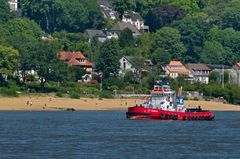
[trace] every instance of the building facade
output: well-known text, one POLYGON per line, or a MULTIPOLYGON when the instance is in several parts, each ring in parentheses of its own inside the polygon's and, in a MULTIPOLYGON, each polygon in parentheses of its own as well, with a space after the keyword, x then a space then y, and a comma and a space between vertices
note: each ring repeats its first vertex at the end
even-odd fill
POLYGON ((10 10, 13 11, 18 11, 18 6, 19 0, 9 0, 8 2, 10 6, 10 10))
POLYGON ((120 60, 120 69, 119 74, 123 75, 128 71, 136 72, 134 71, 137 69, 134 68, 132 62, 131 61, 131 57, 129 56, 123 56, 120 60))
POLYGON ((123 56, 120 60, 120 69, 119 74, 124 76, 126 72, 130 71, 136 74, 140 74, 142 72, 148 72, 152 70, 153 64, 151 60, 149 59, 145 59, 144 57, 134 56, 123 56), (140 60, 140 64, 139 62, 140 60))
POLYGON ((180 76, 184 76, 189 77, 189 70, 179 61, 170 61, 170 63, 166 66, 165 70, 165 74, 171 77, 172 78, 178 78, 180 76))
POLYGON ((120 35, 120 34, 123 30, 128 28, 129 29, 130 29, 133 35, 134 36, 136 37, 141 35, 141 34, 136 27, 132 24, 124 22, 120 22, 115 25, 109 30, 108 30, 107 34, 107 38, 109 39, 114 38, 118 39, 120 35))
POLYGON ((115 11, 114 10, 112 5, 112 1, 110 0, 98 0, 98 3, 101 9, 104 16, 104 18, 112 20, 114 20, 118 19, 118 13, 115 11))
POLYGON ((102 30, 88 29, 85 31, 85 34, 89 37, 89 41, 91 44, 91 40, 94 38, 96 38, 99 42, 103 42, 106 41, 107 37, 107 36, 102 30))
POLYGON ((70 66, 79 67, 83 68, 87 73, 91 73, 93 71, 92 67, 93 69, 93 63, 89 62, 85 56, 80 52, 73 52, 69 51, 69 52, 62 51, 61 53, 60 51, 59 57, 60 55, 60 60, 64 61, 65 62, 70 66))
POLYGON ((192 77, 194 82, 198 82, 206 84, 210 83, 209 82, 209 76, 211 69, 205 64, 198 63, 196 64, 190 63, 186 65, 186 67, 190 72, 190 77, 192 77))
POLYGON ((147 26, 145 26, 144 21, 144 20, 139 13, 135 12, 129 12, 131 13, 125 12, 122 18, 122 22, 129 23, 133 25, 141 32, 149 31, 149 27, 147 26))
POLYGON ((240 84, 240 62, 236 62, 234 66, 233 67, 234 72, 235 70, 236 78, 236 82, 239 86, 240 84))

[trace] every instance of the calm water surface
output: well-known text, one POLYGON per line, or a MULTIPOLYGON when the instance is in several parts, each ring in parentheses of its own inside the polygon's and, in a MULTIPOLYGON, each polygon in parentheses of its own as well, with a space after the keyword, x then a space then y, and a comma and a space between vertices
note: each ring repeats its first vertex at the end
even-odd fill
POLYGON ((161 158, 178 159, 193 158, 240 159, 240 112, 215 112, 216 119, 213 121, 191 121, 187 122, 181 121, 164 121, 142 120, 135 121, 126 119, 124 111, 83 111, 81 112, 0 112, 0 158, 15 159, 41 158, 45 159, 50 158, 77 158, 91 158, 102 159, 117 158, 121 159, 126 158, 131 158, 135 159, 142 158, 147 158, 156 159, 161 158))

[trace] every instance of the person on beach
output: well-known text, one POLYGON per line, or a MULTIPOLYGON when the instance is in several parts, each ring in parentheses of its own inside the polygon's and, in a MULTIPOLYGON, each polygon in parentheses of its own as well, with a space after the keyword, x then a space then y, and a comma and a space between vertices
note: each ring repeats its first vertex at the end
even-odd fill
POLYGON ((33 103, 32 102, 31 100, 29 103, 31 107, 33 103))
POLYGON ((27 103, 27 107, 29 105, 29 101, 27 101, 26 105, 27 103))
POLYGON ((46 109, 47 104, 45 103, 43 107, 42 108, 42 109, 46 109))

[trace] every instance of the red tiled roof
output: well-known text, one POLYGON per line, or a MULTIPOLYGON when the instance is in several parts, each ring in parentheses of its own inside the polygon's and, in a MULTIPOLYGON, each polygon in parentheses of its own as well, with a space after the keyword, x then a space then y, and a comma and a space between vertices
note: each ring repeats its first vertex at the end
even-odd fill
POLYGON ((169 66, 182 66, 183 64, 179 61, 170 61, 169 66))
POLYGON ((170 61, 170 62, 166 67, 169 72, 174 73, 185 73, 183 74, 187 73, 185 74, 189 73, 189 70, 179 61, 170 61), (180 67, 182 68, 179 68, 180 67))
POLYGON ((61 53, 60 51, 60 59, 63 60, 69 60, 73 58, 77 59, 76 58, 86 59, 86 58, 82 53, 78 52, 66 52, 62 51, 61 53))
POLYGON ((78 52, 73 52, 73 58, 78 59, 86 59, 86 58, 82 53, 78 52))
POLYGON ((186 68, 194 70, 206 70, 210 71, 210 69, 206 64, 198 63, 190 63, 186 65, 186 68))
POLYGON ((78 66, 91 67, 94 65, 90 62, 89 62, 83 54, 79 52, 66 52, 62 51, 61 53, 60 51, 59 57, 60 55, 60 59, 66 62, 70 65, 73 66, 78 66), (80 61, 76 59, 83 59, 84 61, 85 62, 80 62, 80 61))
POLYGON ((176 69, 172 67, 167 66, 167 70, 168 68, 169 72, 174 73, 189 73, 189 70, 184 67, 184 66, 180 69, 176 69))

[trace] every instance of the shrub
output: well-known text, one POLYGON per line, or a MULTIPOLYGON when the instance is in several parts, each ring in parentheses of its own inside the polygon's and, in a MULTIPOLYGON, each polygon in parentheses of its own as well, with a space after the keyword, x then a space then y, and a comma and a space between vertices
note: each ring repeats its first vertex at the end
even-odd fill
POLYGON ((76 99, 80 99, 80 94, 76 92, 72 92, 71 94, 70 92, 70 98, 76 99))
POLYGON ((118 90, 120 88, 118 86, 114 85, 113 84, 110 88, 110 90, 118 90))
POLYGON ((196 97, 193 98, 194 101, 198 101, 199 99, 196 97))
POLYGON ((113 98, 112 94, 107 91, 104 91, 100 93, 99 96, 100 100, 102 98, 113 98))
POLYGON ((55 82, 49 82, 45 83, 45 85, 44 92, 48 93, 52 92, 56 92, 57 90, 57 83, 55 82))
POLYGON ((10 89, 8 88, 2 87, 4 88, 0 88, 0 94, 4 96, 11 97, 17 97, 18 95, 15 89, 11 88, 10 89))
POLYGON ((134 86, 130 85, 127 86, 123 89, 128 92, 133 92, 134 90, 134 86))
POLYGON ((62 93, 61 92, 57 92, 54 94, 58 97, 63 97, 62 93))
POLYGON ((205 101, 210 101, 212 99, 209 97, 205 97, 205 99, 204 97, 205 101))
POLYGON ((124 83, 123 80, 120 79, 116 77, 110 77, 106 79, 103 81, 103 87, 104 89, 108 89, 108 91, 111 87, 112 86, 117 86, 119 88, 123 88, 124 87, 124 83))
POLYGON ((33 82, 29 82, 27 83, 26 84, 26 90, 30 92, 31 93, 35 92, 39 92, 40 90, 40 85, 37 83, 33 82))

